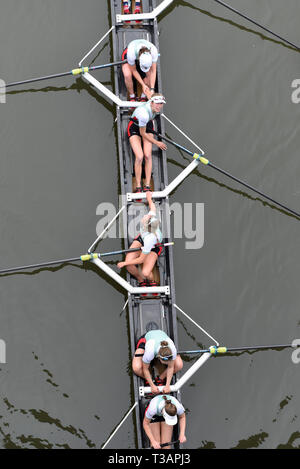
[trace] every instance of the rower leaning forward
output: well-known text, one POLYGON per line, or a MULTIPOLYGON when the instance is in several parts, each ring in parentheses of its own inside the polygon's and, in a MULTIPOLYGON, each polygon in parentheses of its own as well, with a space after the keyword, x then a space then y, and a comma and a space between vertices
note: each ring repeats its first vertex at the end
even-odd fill
POLYGON ((130 42, 122 54, 122 61, 127 59, 127 63, 122 66, 122 70, 124 77, 126 87, 129 94, 129 101, 136 101, 136 96, 134 90, 134 79, 141 85, 142 91, 140 101, 147 101, 155 91, 155 86, 157 74, 157 69, 158 51, 155 45, 148 41, 143 39, 138 39, 130 42))

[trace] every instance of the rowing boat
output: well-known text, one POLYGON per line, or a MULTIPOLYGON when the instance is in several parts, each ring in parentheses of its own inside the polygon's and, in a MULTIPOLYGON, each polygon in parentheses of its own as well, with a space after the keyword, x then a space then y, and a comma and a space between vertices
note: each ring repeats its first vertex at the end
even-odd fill
MULTIPOLYGON (((175 290, 172 249, 166 249, 158 260, 157 270, 156 274, 159 278, 160 284, 169 287, 168 291, 156 297, 143 297, 139 294, 129 295, 128 308, 131 355, 133 356, 138 339, 149 330, 156 327, 166 332, 178 346, 177 334, 176 313, 174 308, 175 298, 175 290)), ((138 28, 124 23, 116 24, 116 16, 121 13, 121 1, 111 0, 111 14, 113 30, 113 50, 114 58, 120 58, 123 51, 130 41, 140 38, 148 40, 154 44, 159 51, 157 19, 145 21, 138 28)), ((127 132, 127 127, 130 116, 129 109, 117 107, 117 131, 121 193, 123 197, 134 191, 135 180, 134 175, 134 157, 130 148, 127 132)), ((144 385, 143 379, 133 375, 134 398, 138 404, 135 409, 135 424, 137 436, 137 448, 145 448, 149 447, 149 441, 144 432, 142 424, 146 405, 150 398, 140 396, 140 387, 144 385)), ((167 162, 166 154, 154 145, 152 154, 153 162, 153 169, 152 184, 155 191, 163 190, 168 184, 167 162)), ((128 229, 133 219, 140 216, 146 208, 144 204, 140 204, 133 200, 127 202, 127 212, 123 220, 123 231, 130 234, 125 238, 125 250, 129 247, 133 239, 128 229)), ((163 233, 167 233, 170 222, 169 202, 166 197, 156 201, 158 211, 161 219, 163 233)), ((126 101, 127 93, 121 70, 115 68, 114 75, 115 94, 126 101)), ((143 0, 143 13, 153 11, 156 5, 154 0, 143 0)), ((162 92, 160 64, 158 62, 156 92, 162 92)), ((158 129, 164 133, 164 124, 161 118, 157 118, 156 122, 158 129)), ((135 282, 128 273, 126 280, 130 283, 135 282)), ((173 440, 178 438, 176 427, 173 440)), ((180 399, 179 391, 175 396, 180 399)), ((166 237, 165 242, 170 241, 166 237)))

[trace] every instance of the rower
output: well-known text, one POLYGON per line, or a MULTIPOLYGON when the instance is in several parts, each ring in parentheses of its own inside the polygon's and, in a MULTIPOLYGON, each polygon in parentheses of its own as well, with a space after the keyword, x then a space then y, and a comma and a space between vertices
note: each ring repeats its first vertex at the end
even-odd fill
POLYGON ((163 393, 170 393, 170 385, 173 375, 181 370, 183 366, 182 358, 178 354, 174 343, 170 337, 162 330, 157 329, 155 330, 151 330, 142 336, 138 341, 135 354, 132 361, 133 372, 138 376, 144 379, 150 385, 152 394, 156 394, 160 392, 158 386, 164 386, 163 393), (158 359, 159 364, 163 365, 163 371, 153 380, 150 371, 151 362, 155 359, 158 359))
POLYGON ((150 190, 150 183, 152 171, 152 144, 157 145, 162 150, 166 150, 167 146, 162 142, 155 139, 153 135, 154 125, 152 120, 161 112, 166 101, 163 95, 158 93, 155 93, 148 102, 136 108, 133 113, 127 128, 127 133, 131 147, 135 156, 135 166, 136 188, 135 192, 140 193, 142 192, 141 178, 142 176, 142 162, 145 155, 145 182, 144 191, 150 190))
POLYGON ((117 266, 121 269, 126 266, 128 272, 136 278, 139 283, 139 287, 157 286, 157 283, 154 281, 153 270, 159 256, 161 255, 163 247, 161 245, 163 238, 162 233, 159 227, 159 221, 156 212, 156 207, 152 199, 152 191, 147 191, 146 196, 150 210, 141 220, 140 233, 131 244, 130 249, 135 248, 141 248, 141 251, 131 252, 127 254, 124 262, 119 262, 117 266), (138 270, 138 265, 142 265, 142 270, 138 270))
MULTIPOLYGON (((163 396, 157 396, 152 399, 146 409, 143 424, 144 430, 150 441, 151 446, 155 449, 161 449, 161 445, 172 441, 173 426, 177 424, 179 417, 179 441, 181 444, 186 442, 185 430, 186 428, 186 421, 185 410, 181 403, 174 397, 169 395, 165 395, 163 396)), ((166 449, 170 449, 170 445, 163 448, 166 449)))
MULTIPOLYGON (((130 8, 131 6, 131 0, 123 0, 123 12, 126 16, 126 14, 131 14, 130 8)), ((141 12, 141 4, 140 0, 135 0, 135 8, 133 14, 140 14, 141 12)), ((141 22, 140 20, 136 20, 136 23, 140 23, 141 22)), ((130 23, 130 21, 126 21, 126 23, 130 23)))
POLYGON ((155 87, 157 71, 158 50, 152 43, 144 39, 137 39, 130 42, 122 54, 122 61, 127 59, 127 63, 122 66, 122 71, 124 76, 125 84, 129 94, 129 101, 136 101, 136 95, 135 97, 133 78, 142 86, 142 92, 140 100, 144 102, 151 97, 155 91, 155 87))

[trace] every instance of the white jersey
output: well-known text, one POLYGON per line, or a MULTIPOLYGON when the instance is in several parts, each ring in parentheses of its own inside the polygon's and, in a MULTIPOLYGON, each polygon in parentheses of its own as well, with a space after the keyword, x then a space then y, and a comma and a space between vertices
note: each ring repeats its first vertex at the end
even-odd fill
POLYGON ((144 104, 137 107, 134 111, 132 115, 132 119, 137 119, 139 128, 140 127, 146 127, 149 121, 153 119, 154 119, 157 114, 152 111, 151 106, 151 102, 148 101, 148 102, 144 104))
MULTIPOLYGON (((162 243, 163 237, 160 229, 159 228, 154 232, 153 233, 148 231, 148 227, 149 226, 144 223, 145 218, 143 218, 141 223, 141 227, 140 231, 142 239, 143 239, 144 245, 141 250, 145 254, 146 254, 150 253, 153 247, 158 243, 162 243)), ((157 214, 151 211, 147 215, 156 216, 156 215, 157 214)), ((148 223, 148 218, 147 221, 148 223)))
POLYGON ((139 52, 142 47, 147 47, 150 51, 152 58, 152 63, 156 63, 158 59, 158 51, 156 47, 150 42, 146 40, 142 39, 138 39, 130 42, 127 48, 127 58, 128 64, 132 66, 135 65, 135 61, 138 60, 139 56, 139 52))
MULTIPOLYGON (((150 401, 150 403, 145 413, 145 417, 150 420, 154 418, 156 416, 162 416, 162 410, 165 406, 166 403, 164 397, 160 395, 155 397, 150 401)), ((177 410, 177 415, 180 416, 185 412, 185 410, 181 403, 174 397, 169 395, 166 395, 167 399, 169 400, 176 406, 177 410)))
POLYGON ((177 351, 174 343, 168 336, 164 331, 158 330, 153 330, 146 333, 145 338, 146 339, 145 350, 142 360, 145 364, 150 364, 151 362, 158 354, 162 340, 167 342, 172 354, 172 360, 175 360, 177 356, 177 351))

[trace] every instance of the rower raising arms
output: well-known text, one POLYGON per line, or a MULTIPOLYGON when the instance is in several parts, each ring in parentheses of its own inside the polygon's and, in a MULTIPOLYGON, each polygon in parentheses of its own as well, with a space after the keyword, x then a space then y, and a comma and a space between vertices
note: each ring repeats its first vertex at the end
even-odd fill
POLYGON ((154 282, 153 274, 152 272, 157 260, 161 253, 163 248, 156 245, 162 243, 163 237, 159 227, 159 221, 156 215, 156 207, 152 200, 152 194, 149 190, 146 195, 150 210, 148 214, 143 217, 141 221, 141 230, 139 235, 135 239, 129 248, 141 248, 141 251, 128 253, 124 262, 118 262, 118 268, 126 267, 129 273, 137 279, 140 287, 147 286, 156 286, 156 282, 154 282), (137 267, 137 265, 142 265, 142 270, 140 271, 137 267))
POLYGON ((145 155, 145 171, 146 181, 145 186, 146 190, 150 190, 150 183, 152 171, 152 144, 157 145, 162 150, 166 150, 167 146, 162 142, 155 139, 153 135, 154 126, 152 120, 161 112, 166 101, 163 95, 156 93, 152 97, 148 102, 136 108, 129 122, 127 129, 127 133, 131 147, 134 153, 135 157, 136 192, 142 192, 141 180, 142 172, 142 162, 145 155))
MULTIPOLYGON (((177 422, 179 417, 179 440, 181 444, 186 442, 185 430, 186 428, 186 421, 185 410, 181 403, 174 397, 169 395, 165 396, 157 396, 152 399, 146 409, 143 424, 144 430, 150 441, 151 446, 155 449, 161 449, 161 444, 167 443, 172 441, 173 427, 177 422)), ((164 449, 170 449, 169 445, 168 447, 164 447, 164 449)))
POLYGON ((122 71, 124 76, 125 84, 129 94, 131 102, 136 100, 134 90, 133 77, 141 85, 142 91, 141 100, 145 101, 151 97, 155 90, 156 77, 157 73, 157 68, 158 52, 156 47, 149 41, 142 39, 138 39, 130 42, 127 48, 123 51, 122 60, 126 60, 129 62, 122 66, 122 71))
POLYGON ((170 385, 173 375, 181 370, 183 366, 182 358, 178 354, 174 343, 165 332, 157 329, 148 332, 139 339, 134 357, 132 361, 132 366, 134 373, 147 381, 151 388, 151 392, 154 394, 160 393, 157 385, 161 385, 165 382, 163 390, 164 393, 170 393, 170 385), (161 364, 165 365, 165 368, 158 378, 156 378, 154 384, 150 371, 150 364, 156 357, 161 364))

